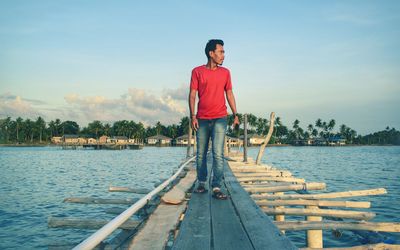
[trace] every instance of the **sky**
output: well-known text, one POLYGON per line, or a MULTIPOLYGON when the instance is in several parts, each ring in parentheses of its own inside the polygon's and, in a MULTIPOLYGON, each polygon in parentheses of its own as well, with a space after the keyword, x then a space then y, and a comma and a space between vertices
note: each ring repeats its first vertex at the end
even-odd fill
POLYGON ((226 55, 223 66, 231 71, 233 87, 239 113, 251 113, 259 117, 269 118, 270 112, 275 112, 286 126, 291 127, 296 118, 304 129, 319 118, 326 121, 336 119, 336 131, 340 124, 346 124, 361 135, 382 130, 389 126, 400 130, 400 13, 400 1, 372 1, 368 0, 324 1, 309 0, 301 1, 133 1, 100 1, 0 0, 0 119, 8 116, 34 119, 41 115, 46 121, 57 119, 77 121, 82 127, 94 120, 112 123, 117 120, 141 121, 147 125, 154 125, 158 120, 164 124, 178 123, 189 111, 187 103, 191 70, 195 67, 207 63, 203 48, 210 38, 224 39, 226 55))

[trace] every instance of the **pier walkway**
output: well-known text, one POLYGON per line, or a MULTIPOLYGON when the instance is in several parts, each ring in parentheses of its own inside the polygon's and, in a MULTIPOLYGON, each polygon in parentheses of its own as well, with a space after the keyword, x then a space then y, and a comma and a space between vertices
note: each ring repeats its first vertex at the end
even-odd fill
MULTIPOLYGON (((205 250, 210 249, 239 249, 237 250, 257 249, 274 250, 297 249, 287 237, 283 235, 268 217, 255 203, 249 195, 242 187, 236 179, 227 163, 226 162, 224 183, 222 190, 229 195, 228 200, 219 200, 212 198, 210 187, 207 187, 208 193, 199 194, 193 192, 189 203, 177 237, 172 248, 176 250, 193 249, 205 250)), ((211 166, 210 159, 207 165, 211 166)))

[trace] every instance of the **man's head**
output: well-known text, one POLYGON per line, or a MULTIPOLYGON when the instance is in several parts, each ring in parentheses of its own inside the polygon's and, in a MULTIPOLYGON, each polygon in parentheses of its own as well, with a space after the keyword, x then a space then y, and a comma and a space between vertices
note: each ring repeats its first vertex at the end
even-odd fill
POLYGON ((224 58, 224 54, 225 52, 223 47, 224 43, 222 40, 216 39, 210 39, 206 45, 205 49, 205 53, 208 59, 213 61, 218 65, 222 65, 224 58))

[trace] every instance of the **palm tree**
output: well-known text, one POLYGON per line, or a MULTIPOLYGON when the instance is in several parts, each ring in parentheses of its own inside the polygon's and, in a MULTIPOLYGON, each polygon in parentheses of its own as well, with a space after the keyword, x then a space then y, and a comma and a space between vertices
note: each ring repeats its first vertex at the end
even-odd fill
POLYGON ((22 125, 23 121, 24 120, 20 117, 19 116, 16 120, 16 142, 19 143, 19 131, 22 125))
POLYGON ((308 132, 308 137, 305 138, 309 138, 311 134, 312 136, 313 134, 313 132, 314 128, 312 124, 309 124, 307 128, 308 132))
POLYGON ((39 116, 36 121, 35 124, 35 126, 39 133, 39 142, 42 143, 42 138, 43 132, 46 128, 46 124, 43 118, 39 116))

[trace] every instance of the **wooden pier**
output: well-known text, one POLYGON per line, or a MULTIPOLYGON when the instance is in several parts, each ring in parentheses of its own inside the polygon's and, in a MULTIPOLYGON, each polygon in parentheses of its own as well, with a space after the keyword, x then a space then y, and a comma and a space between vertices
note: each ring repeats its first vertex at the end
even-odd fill
MULTIPOLYGON (((109 222, 72 219, 49 218, 49 226, 53 227, 102 228, 77 246, 73 249, 138 249, 142 250, 151 249, 218 249, 225 250, 267 249, 275 250, 298 249, 285 235, 285 231, 295 231, 302 230, 306 232, 306 249, 323 249, 322 230, 349 230, 381 232, 400 232, 400 223, 382 222, 367 222, 375 217, 375 213, 361 210, 370 208, 370 201, 349 201, 336 199, 373 195, 382 195, 386 193, 386 189, 357 190, 338 192, 327 192, 315 193, 315 191, 326 189, 326 183, 308 183, 305 179, 294 176, 288 171, 260 163, 261 156, 273 130, 271 128, 256 160, 246 156, 246 147, 243 153, 237 152, 227 153, 224 171, 223 191, 229 195, 228 200, 219 200, 212 198, 210 188, 203 194, 194 193, 196 175, 194 157, 182 164, 178 171, 172 177, 158 185, 153 191, 138 189, 134 187, 110 187, 109 191, 116 192, 139 193, 147 194, 138 201, 133 199, 67 198, 65 202, 96 204, 127 204, 131 205, 126 211, 112 211, 119 215, 109 222), (120 232, 110 240, 105 240, 117 227, 120 232), (304 216, 304 221, 286 220, 292 216, 304 216), (140 216, 134 220, 130 219, 133 214, 140 216)), ((400 245, 380 244, 364 245, 340 249, 364 250, 369 249, 400 249, 400 245)), ((210 156, 208 166, 212 166, 210 156)), ((273 128, 273 116, 270 124, 273 128)))

